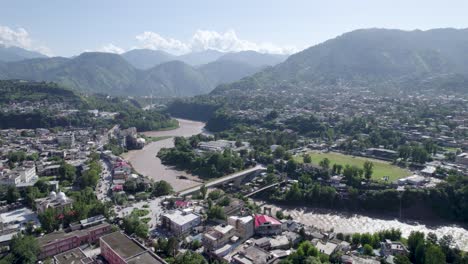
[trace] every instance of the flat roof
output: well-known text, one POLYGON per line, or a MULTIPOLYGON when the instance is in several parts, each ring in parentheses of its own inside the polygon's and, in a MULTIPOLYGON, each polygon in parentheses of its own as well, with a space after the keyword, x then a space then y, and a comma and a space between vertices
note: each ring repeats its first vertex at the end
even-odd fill
POLYGON ((88 258, 80 248, 79 247, 56 255, 54 257, 57 262, 57 264, 73 264, 90 263, 91 259, 90 258, 88 262, 86 259, 88 258))
POLYGON ((131 258, 132 259, 127 259, 126 263, 127 262, 129 264, 162 264, 166 263, 159 259, 155 256, 147 251, 143 253, 131 258))
POLYGON ((85 234, 90 231, 98 229, 109 225, 108 223, 103 223, 98 225, 84 229, 74 231, 70 232, 67 233, 62 230, 61 231, 57 231, 44 235, 44 236, 37 239, 40 245, 43 246, 55 241, 74 236, 79 236, 85 234))
POLYGON ((175 210, 177 211, 170 212, 163 215, 178 225, 183 225, 195 220, 196 219, 200 217, 200 216, 193 213, 189 213, 183 214, 185 213, 179 210, 175 210))
POLYGON ((105 243, 109 245, 118 255, 124 259, 126 259, 146 251, 146 249, 142 247, 126 236, 120 232, 116 232, 109 234, 102 237, 101 238, 105 243))

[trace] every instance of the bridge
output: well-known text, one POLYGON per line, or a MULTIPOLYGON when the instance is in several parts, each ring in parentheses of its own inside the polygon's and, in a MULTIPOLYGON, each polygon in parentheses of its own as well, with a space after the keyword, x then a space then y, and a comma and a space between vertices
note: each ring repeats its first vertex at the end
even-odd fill
MULTIPOLYGON (((260 173, 258 172, 264 171, 267 169, 262 165, 255 165, 257 166, 241 171, 237 172, 233 174, 225 176, 221 178, 215 179, 211 181, 204 183, 204 185, 208 188, 218 186, 228 182, 232 182, 234 181, 237 185, 241 185, 240 184, 244 178, 250 175, 260 173)), ((179 192, 179 196, 184 196, 198 192, 203 184, 198 185, 179 192)))
POLYGON ((246 197, 250 197, 260 192, 262 192, 266 190, 282 184, 286 182, 286 180, 285 180, 272 184, 266 186, 252 192, 244 196, 246 197))

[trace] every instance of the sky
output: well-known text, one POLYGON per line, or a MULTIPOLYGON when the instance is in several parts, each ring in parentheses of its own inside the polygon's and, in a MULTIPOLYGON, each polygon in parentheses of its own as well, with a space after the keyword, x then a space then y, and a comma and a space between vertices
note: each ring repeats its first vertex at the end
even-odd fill
POLYGON ((145 48, 162 50, 177 54, 212 49, 228 52, 247 50, 254 50, 265 53, 291 54, 355 29, 366 28, 388 28, 408 30, 452 27, 457 28, 468 28, 468 1, 464 0, 329 0, 325 1, 307 0, 237 0, 233 1, 213 0, 133 0, 37 0, 0 0, 0 44, 20 47, 41 52, 51 56, 74 56, 86 51, 100 51, 120 53, 137 48, 145 48))

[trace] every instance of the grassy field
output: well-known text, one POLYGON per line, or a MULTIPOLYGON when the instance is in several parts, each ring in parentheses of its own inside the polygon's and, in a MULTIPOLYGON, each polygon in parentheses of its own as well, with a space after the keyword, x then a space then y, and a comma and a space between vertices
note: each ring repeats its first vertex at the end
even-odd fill
MULTIPOLYGON (((374 166, 372 178, 375 180, 382 180, 382 176, 389 176, 389 181, 393 181, 410 175, 411 173, 410 171, 401 168, 384 161, 368 158, 359 157, 332 152, 325 153, 317 152, 308 152, 311 156, 313 164, 318 165, 320 161, 327 157, 330 161, 330 167, 334 164, 348 165, 353 166, 353 165, 361 168, 366 160, 369 160, 373 162, 374 166)), ((294 157, 297 162, 303 162, 302 155, 294 157)))

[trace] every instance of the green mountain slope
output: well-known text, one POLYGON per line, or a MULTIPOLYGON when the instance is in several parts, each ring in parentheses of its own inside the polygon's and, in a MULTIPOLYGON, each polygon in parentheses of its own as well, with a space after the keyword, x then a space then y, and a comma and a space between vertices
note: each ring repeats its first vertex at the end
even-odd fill
POLYGON ((45 58, 48 57, 38 52, 32 51, 27 50, 22 48, 12 46, 10 47, 0 44, 0 61, 8 62, 26 60, 24 59, 41 58, 45 58))
POLYGON ((344 34, 291 56, 284 62, 254 75, 246 80, 229 85, 222 85, 215 89, 214 94, 229 90, 256 90, 260 92, 265 89, 269 90, 289 88, 293 87, 309 89, 320 86, 341 87, 365 87, 379 89, 405 89, 430 83, 432 78, 442 79, 446 81, 468 75, 468 30, 440 29, 425 31, 409 31, 378 29, 363 29, 344 34))
POLYGON ((153 67, 165 62, 171 61, 176 59, 176 56, 163 51, 146 49, 135 49, 122 54, 121 55, 122 57, 136 68, 145 70, 153 67))

